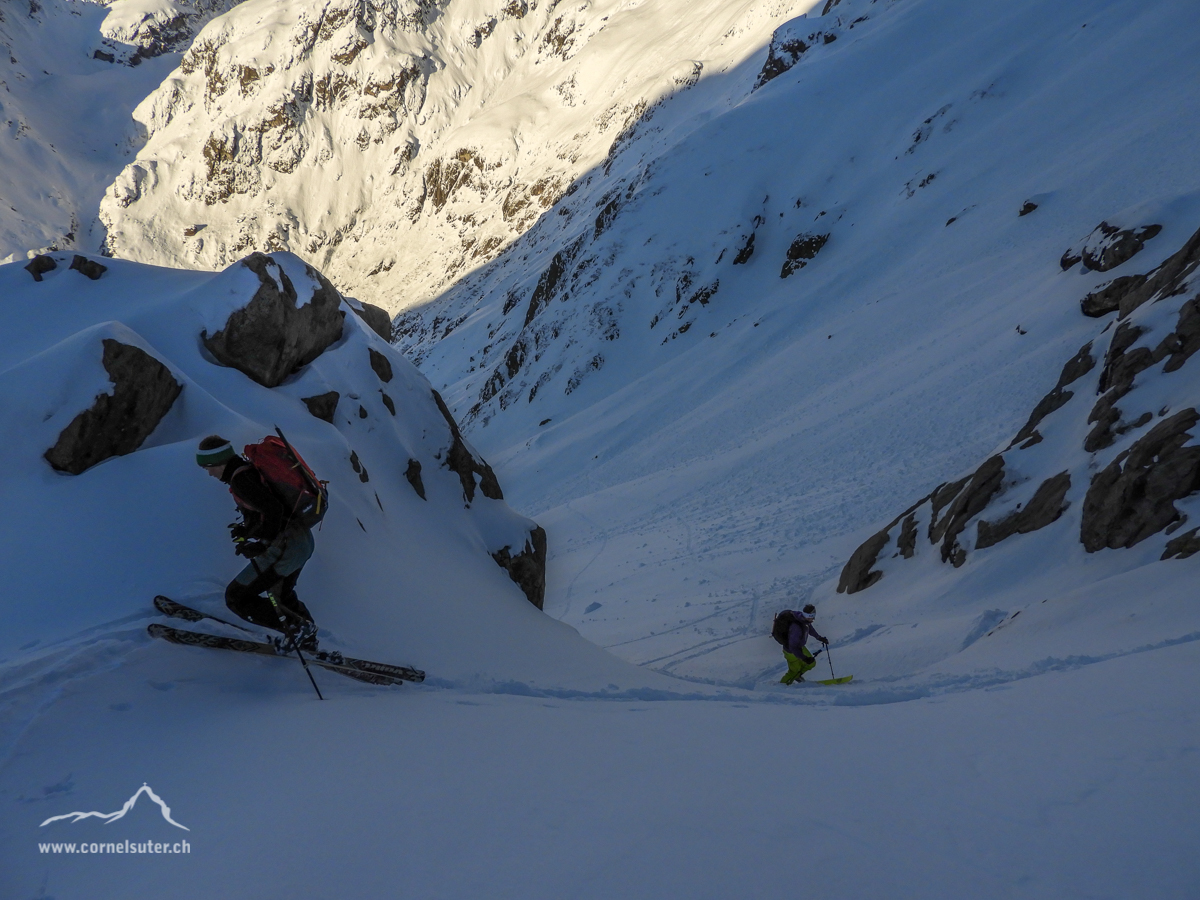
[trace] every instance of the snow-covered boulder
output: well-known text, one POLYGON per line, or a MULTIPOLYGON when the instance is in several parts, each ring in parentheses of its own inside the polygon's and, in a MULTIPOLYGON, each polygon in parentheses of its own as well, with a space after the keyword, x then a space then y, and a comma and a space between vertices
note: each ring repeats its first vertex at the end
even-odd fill
MULTIPOLYGON (((230 313, 221 328, 210 335, 206 329, 201 336, 205 347, 221 363, 232 366, 266 387, 276 387, 291 373, 310 362, 341 337, 345 313, 340 294, 323 275, 290 254, 277 254, 273 257, 256 252, 230 268, 246 268, 257 276, 258 286, 247 303, 230 313), (304 294, 303 300, 296 287, 297 280, 304 294)), ((229 280, 237 280, 240 288, 245 281, 232 273, 229 280)), ((231 286, 229 294, 237 297, 237 289, 231 286)))

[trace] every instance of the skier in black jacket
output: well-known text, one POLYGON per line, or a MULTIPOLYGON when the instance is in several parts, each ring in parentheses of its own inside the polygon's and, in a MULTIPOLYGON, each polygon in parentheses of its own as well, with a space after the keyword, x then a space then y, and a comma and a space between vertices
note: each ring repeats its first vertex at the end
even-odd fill
POLYGON ((230 526, 236 553, 249 558, 249 563, 228 586, 225 593, 226 604, 236 615, 256 625, 281 631, 301 649, 316 650, 316 627, 308 610, 295 593, 296 582, 304 565, 314 552, 312 531, 298 523, 289 523, 285 506, 250 462, 235 452, 230 442, 215 434, 201 440, 196 456, 197 462, 210 475, 227 484, 244 521, 230 526))
POLYGON ((816 666, 815 656, 807 649, 806 643, 810 634, 824 645, 828 646, 829 641, 815 630, 814 623, 816 610, 814 604, 807 604, 802 611, 792 611, 793 619, 788 632, 788 641, 782 653, 789 666, 786 674, 780 679, 781 683, 790 685, 796 681, 804 681, 803 674, 816 666))

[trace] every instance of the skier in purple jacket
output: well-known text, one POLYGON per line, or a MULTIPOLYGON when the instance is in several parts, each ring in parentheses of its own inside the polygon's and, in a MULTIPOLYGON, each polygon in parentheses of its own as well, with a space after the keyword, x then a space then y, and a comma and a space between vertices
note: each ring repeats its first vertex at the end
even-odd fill
POLYGON ((784 684, 791 684, 798 680, 804 681, 803 674, 816 666, 815 656, 808 650, 806 645, 809 635, 815 638, 823 645, 828 645, 828 640, 815 630, 813 626, 816 611, 814 604, 807 604, 802 611, 792 611, 792 622, 788 631, 788 641, 783 650, 783 654, 788 664, 788 672, 779 680, 784 684))

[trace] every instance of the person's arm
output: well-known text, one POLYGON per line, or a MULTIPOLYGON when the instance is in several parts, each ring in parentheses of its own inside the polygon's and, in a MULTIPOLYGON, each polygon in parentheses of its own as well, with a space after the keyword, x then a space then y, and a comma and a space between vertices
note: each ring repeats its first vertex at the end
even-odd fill
POLYGON ((270 541, 277 537, 283 527, 285 512, 282 504, 270 489, 265 486, 257 471, 250 465, 235 474, 230 483, 236 496, 244 502, 239 504, 246 521, 245 537, 251 539, 270 541))
POLYGON ((823 644, 828 644, 828 640, 816 631, 814 627, 810 624, 809 629, 810 634, 823 644))

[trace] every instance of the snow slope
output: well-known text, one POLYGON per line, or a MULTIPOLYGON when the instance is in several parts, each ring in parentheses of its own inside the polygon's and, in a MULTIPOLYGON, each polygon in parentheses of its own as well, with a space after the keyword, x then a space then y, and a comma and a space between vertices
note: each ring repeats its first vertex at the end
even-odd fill
POLYGON ((70 686, 30 730, 0 773, 0 889, 6 897, 107 898, 142 896, 257 898, 361 896, 443 898, 770 898, 793 887, 836 900, 1148 897, 1187 900, 1200 877, 1194 852, 1197 710, 1191 694, 1197 643, 984 691, 864 708, 715 701, 642 702, 403 689, 393 693, 327 683, 328 702, 318 704, 299 674, 247 663, 138 654, 122 668, 70 686), (39 854, 38 842, 125 841, 191 842, 190 855, 80 856, 39 854), (187 832, 169 826, 145 799, 120 822, 38 825, 49 816, 77 810, 115 811, 145 781, 162 797, 187 832))
MULTIPOLYGON (((742 66, 665 104, 608 170, 598 169, 496 262, 456 284, 441 300, 401 317, 401 341, 466 422, 473 440, 501 465, 523 506, 566 537, 552 548, 549 611, 627 659, 694 679, 751 685, 772 678, 778 651, 765 635, 773 611, 820 600, 824 628, 847 645, 839 656, 856 671, 901 678, 994 665, 1021 670, 1035 659, 1017 646, 986 656, 971 635, 1045 598, 1074 598, 1052 654, 1116 652, 1196 633, 1198 620, 1168 603, 1157 624, 1142 633, 1098 624, 1119 613, 1086 603, 1110 578, 1155 598, 1175 597, 1195 561, 1158 562, 1166 536, 1140 547, 1086 554, 1078 544, 1079 503, 1087 477, 1076 476, 1074 504, 1051 547, 1042 534, 1016 536, 958 569, 938 564, 860 595, 835 596, 838 573, 857 545, 940 483, 954 481, 1008 444, 1070 357, 1089 340, 1102 355, 1109 323, 1080 315, 1079 300, 1115 276, 1146 272, 1180 248, 1200 224, 1197 180, 1197 11, 1192 3, 1018 3, 986 8, 937 0, 868 3, 851 0, 780 28, 772 58, 800 34, 809 47, 793 66, 759 87, 761 67, 742 66), (1136 257, 1110 272, 1062 269, 1059 258, 1105 220, 1164 227, 1136 257), (738 96, 733 107, 699 116, 688 103, 706 96, 738 96), (1109 636, 1094 646, 1084 618, 1109 636)), ((1196 405, 1195 360, 1172 376, 1174 410, 1196 405)), ((1112 454, 1092 457, 1076 444, 1068 463, 1079 474, 1112 454)))

